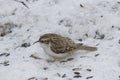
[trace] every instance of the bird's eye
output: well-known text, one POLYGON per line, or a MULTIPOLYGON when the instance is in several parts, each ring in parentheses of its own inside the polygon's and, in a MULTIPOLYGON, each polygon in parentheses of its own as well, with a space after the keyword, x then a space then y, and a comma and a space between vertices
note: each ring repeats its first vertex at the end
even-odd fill
POLYGON ((47 44, 49 43, 49 40, 43 39, 38 40, 42 43, 47 44))
POLYGON ((43 43, 46 41, 41 39, 40 38, 40 42, 43 43))

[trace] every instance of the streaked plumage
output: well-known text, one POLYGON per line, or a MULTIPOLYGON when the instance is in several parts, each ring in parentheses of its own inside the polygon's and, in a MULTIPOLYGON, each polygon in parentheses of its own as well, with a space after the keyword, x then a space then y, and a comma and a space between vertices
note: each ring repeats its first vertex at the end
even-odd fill
POLYGON ((95 47, 83 46, 75 43, 70 39, 68 37, 64 37, 60 35, 52 33, 47 33, 49 34, 45 34, 40 37, 39 41, 36 42, 40 42, 42 46, 46 53, 53 57, 54 58, 64 58, 68 56, 75 51, 80 50, 84 50, 95 51, 98 49, 95 47))

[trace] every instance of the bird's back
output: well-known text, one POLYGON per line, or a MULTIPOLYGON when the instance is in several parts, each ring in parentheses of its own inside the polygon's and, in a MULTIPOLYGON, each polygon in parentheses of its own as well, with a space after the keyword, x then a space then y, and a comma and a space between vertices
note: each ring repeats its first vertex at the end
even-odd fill
POLYGON ((58 54, 66 53, 71 51, 76 48, 76 46, 74 42, 70 39, 66 37, 61 36, 61 35, 54 34, 51 36, 50 43, 51 50, 54 50, 52 51, 58 54))

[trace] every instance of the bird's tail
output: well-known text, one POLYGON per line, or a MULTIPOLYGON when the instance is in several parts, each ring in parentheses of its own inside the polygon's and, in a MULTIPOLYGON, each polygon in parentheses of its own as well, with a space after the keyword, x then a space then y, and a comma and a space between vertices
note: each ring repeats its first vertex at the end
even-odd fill
POLYGON ((79 50, 85 50, 92 51, 96 51, 97 49, 97 47, 93 47, 89 46, 80 45, 78 46, 79 50))

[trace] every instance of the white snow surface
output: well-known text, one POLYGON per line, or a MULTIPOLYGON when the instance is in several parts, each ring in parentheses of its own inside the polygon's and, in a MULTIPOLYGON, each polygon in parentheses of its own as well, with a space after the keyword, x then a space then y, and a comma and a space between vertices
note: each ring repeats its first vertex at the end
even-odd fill
MULTIPOLYGON (((6 53, 11 55, 4 55, 0 56, 0 80, 120 80, 120 41, 119 43, 120 37, 120 0, 18 0, 0 0, 0 26, 10 22, 12 25, 12 29, 11 27, 12 32, 7 34, 4 36, 0 36, 0 54, 6 53), (46 60, 50 58, 43 50, 39 43, 32 45, 35 41, 37 41, 41 35, 47 33, 54 33, 62 35, 70 38, 77 43, 83 43, 84 45, 95 46, 99 49, 95 52, 83 51, 78 51, 72 56, 73 60, 65 62, 58 62, 48 63, 46 60), (35 54, 42 58, 41 60, 35 59, 29 56, 35 54), (31 45, 28 47, 22 47, 21 45, 25 43, 30 43, 31 45), (75 71, 81 73, 76 77, 75 71), (82 41, 78 40, 82 39, 82 41)), ((5 31, 1 28, 0 28, 0 34, 5 31)), ((3 26, 5 29, 9 27, 9 26, 3 26)))

